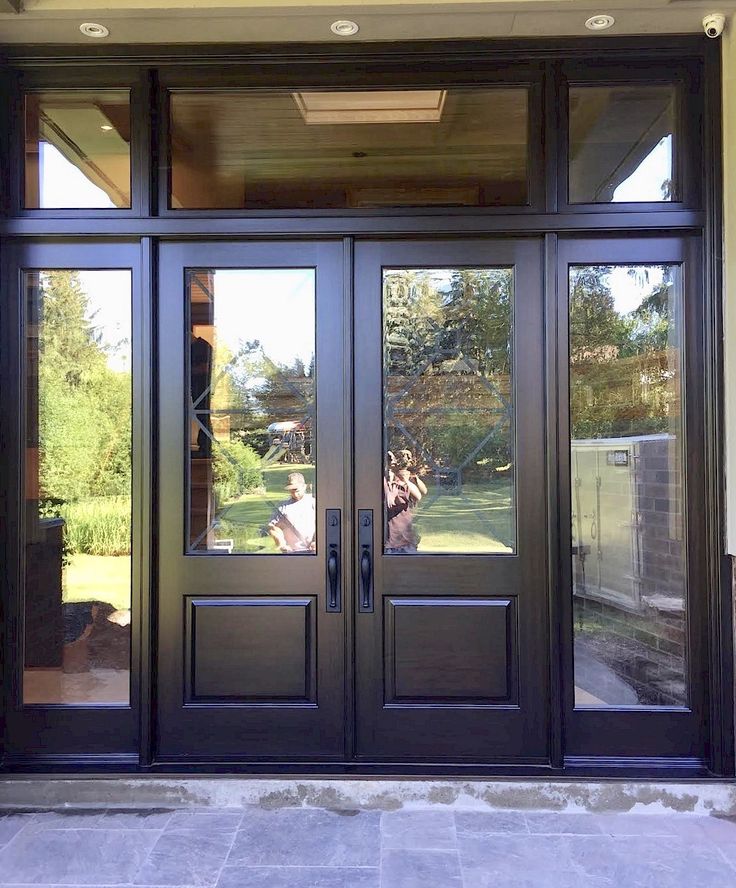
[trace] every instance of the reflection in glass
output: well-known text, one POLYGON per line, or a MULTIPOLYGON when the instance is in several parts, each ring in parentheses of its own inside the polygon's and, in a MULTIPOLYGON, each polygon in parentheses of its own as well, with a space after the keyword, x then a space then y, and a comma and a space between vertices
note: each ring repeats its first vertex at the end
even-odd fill
POLYGON ((189 417, 189 550, 258 554, 315 552, 315 274, 314 269, 192 269, 187 272, 187 298, 190 306, 189 417))
POLYGON ((25 274, 27 317, 26 326, 25 579, 25 663, 22 701, 27 704, 129 703, 131 600, 131 279, 129 271, 82 271, 52 270, 25 274))
POLYGON ((512 382, 512 328, 513 268, 463 268, 455 269, 383 269, 383 347, 385 551, 389 554, 434 553, 507 553, 515 550, 514 469, 512 382))
POLYGON ((124 90, 106 91, 52 91, 25 95, 25 184, 24 207, 29 208, 127 208, 131 206, 130 132, 131 128, 129 92, 124 90))
POLYGON ((454 89, 384 90, 341 92, 242 91, 172 92, 170 98, 171 130, 171 204, 172 209, 219 208, 346 208, 412 206, 472 206, 523 205, 527 203, 528 153, 528 91, 524 88, 454 89))
POLYGON ((570 364, 573 575, 576 705, 649 706, 686 706, 686 565, 683 510, 682 299, 678 266, 641 265, 637 266, 575 266, 570 269, 570 364))
POLYGON ((674 85, 624 85, 604 87, 574 87, 570 89, 570 129, 569 186, 571 203, 644 202, 658 202, 679 200, 679 184, 676 179, 674 163, 677 89, 674 85))

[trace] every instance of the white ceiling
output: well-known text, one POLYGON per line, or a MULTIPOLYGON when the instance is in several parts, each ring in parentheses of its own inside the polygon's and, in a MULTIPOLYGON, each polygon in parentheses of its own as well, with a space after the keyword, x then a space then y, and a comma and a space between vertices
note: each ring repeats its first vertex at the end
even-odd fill
POLYGON ((591 15, 605 12, 616 16, 616 25, 596 38, 605 41, 608 36, 638 34, 702 33, 702 19, 705 12, 721 11, 729 14, 736 5, 736 0, 724 2, 707 0, 601 0, 600 4, 589 0, 481 0, 472 3, 461 0, 401 0, 389 4, 384 0, 365 0, 347 5, 328 0, 183 0, 24 0, 19 13, 7 12, 18 0, 0 0, 0 43, 116 44, 123 43, 230 43, 312 41, 336 42, 444 38, 563 36, 586 36, 585 19, 591 15), (334 37, 328 29, 332 21, 346 18, 358 22, 361 31, 353 38, 334 37), (79 23, 86 21, 100 22, 110 29, 109 39, 93 41, 79 33, 79 23))

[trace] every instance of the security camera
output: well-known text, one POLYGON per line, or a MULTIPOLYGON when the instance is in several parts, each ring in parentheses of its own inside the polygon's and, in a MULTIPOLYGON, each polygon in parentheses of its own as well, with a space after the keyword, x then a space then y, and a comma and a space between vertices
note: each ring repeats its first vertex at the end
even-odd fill
POLYGON ((726 22, 726 18, 724 14, 716 13, 705 16, 702 23, 703 25, 705 35, 710 38, 713 39, 720 37, 724 30, 726 22))

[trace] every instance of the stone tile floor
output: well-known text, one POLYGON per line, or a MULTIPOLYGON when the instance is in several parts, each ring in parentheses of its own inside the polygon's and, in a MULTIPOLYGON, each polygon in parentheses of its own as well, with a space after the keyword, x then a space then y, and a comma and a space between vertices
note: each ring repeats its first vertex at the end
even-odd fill
POLYGON ((76 808, 62 811, 0 812, 0 885, 28 886, 193 886, 197 888, 486 888, 579 888, 736 888, 736 821, 681 814, 565 814, 417 809, 388 812, 297 808, 92 810, 76 808))

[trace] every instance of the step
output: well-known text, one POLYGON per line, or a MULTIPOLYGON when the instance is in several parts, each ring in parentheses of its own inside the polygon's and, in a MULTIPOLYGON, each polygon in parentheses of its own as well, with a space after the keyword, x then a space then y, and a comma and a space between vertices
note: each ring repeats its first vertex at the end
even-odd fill
POLYGON ((535 780, 379 779, 359 778, 345 779, 197 776, 89 776, 8 775, 0 779, 0 808, 24 808, 82 806, 109 807, 239 807, 244 806, 384 810, 419 808, 497 810, 543 810, 563 812, 591 812, 680 813, 736 817, 736 782, 732 781, 556 780, 535 780))

